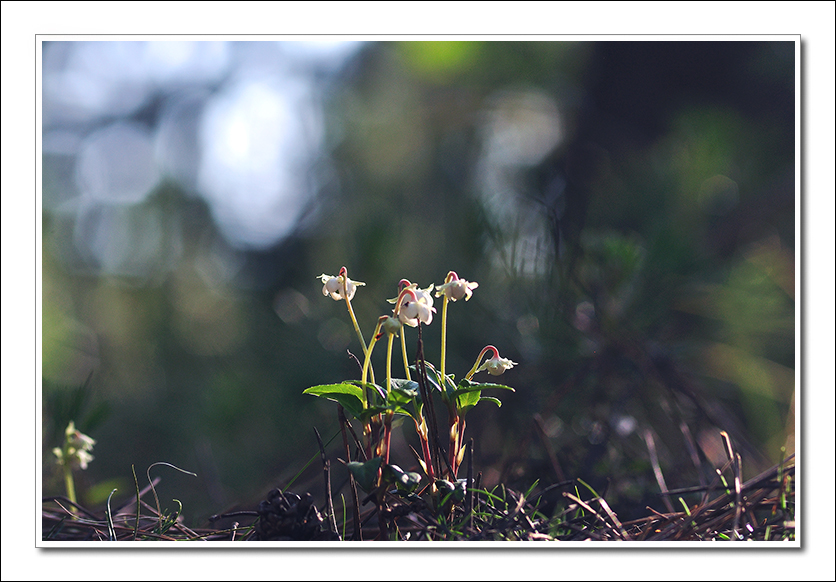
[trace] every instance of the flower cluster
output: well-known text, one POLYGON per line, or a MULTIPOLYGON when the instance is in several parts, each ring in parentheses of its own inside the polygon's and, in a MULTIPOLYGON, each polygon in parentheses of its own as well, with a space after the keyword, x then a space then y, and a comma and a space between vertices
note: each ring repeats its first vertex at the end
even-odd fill
POLYGON ((74 422, 71 420, 66 428, 63 446, 54 448, 53 452, 58 463, 63 469, 67 497, 71 502, 77 503, 72 469, 77 468, 85 470, 93 459, 91 452, 97 441, 76 429, 74 422))
POLYGON ((365 284, 349 278, 346 268, 342 267, 336 276, 321 274, 322 294, 338 301, 345 301, 363 350, 364 358, 360 382, 351 381, 308 388, 305 393, 336 401, 363 423, 366 463, 349 462, 348 466, 357 481, 369 488, 383 488, 389 478, 399 487, 415 488, 421 477, 413 473, 405 473, 395 465, 389 465, 389 448, 393 416, 402 415, 412 418, 422 447, 421 466, 435 489, 435 481, 445 475, 454 480, 464 455, 463 439, 466 413, 483 400, 500 403, 496 398, 481 395, 485 388, 514 389, 498 384, 473 382, 473 376, 482 371, 497 377, 517 364, 500 356, 496 347, 489 345, 480 352, 471 370, 457 383, 454 376, 446 373, 447 310, 450 303, 463 299, 468 302, 479 284, 460 278, 455 271, 450 271, 442 284, 424 288, 406 279, 399 280, 397 297, 387 300, 393 307, 391 313, 380 316, 370 341, 367 345, 351 306, 357 288, 365 284), (430 326, 436 313, 433 296, 442 299, 440 371, 423 358, 422 326, 430 326), (445 446, 437 441, 431 443, 437 422, 433 406, 426 406, 436 394, 447 407, 449 439, 443 465, 438 453, 445 446), (382 386, 375 383, 371 361, 375 344, 387 339, 386 382, 382 386), (393 378, 391 366, 394 337, 400 337, 405 379, 393 378), (403 325, 418 329, 418 342, 414 366, 410 364, 403 325), (414 372, 418 379, 411 379, 414 372))
POLYGON ((77 466, 83 470, 85 470, 94 457, 90 454, 96 441, 90 437, 82 433, 75 428, 74 421, 70 421, 65 432, 65 443, 63 448, 54 448, 53 453, 57 458, 59 465, 66 465, 77 466))

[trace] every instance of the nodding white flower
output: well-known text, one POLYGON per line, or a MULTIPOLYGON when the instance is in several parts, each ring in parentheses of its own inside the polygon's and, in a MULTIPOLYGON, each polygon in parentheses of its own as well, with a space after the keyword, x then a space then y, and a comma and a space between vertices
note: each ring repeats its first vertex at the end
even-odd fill
POLYGON ((54 448, 53 453, 57 456, 59 464, 69 463, 79 466, 82 470, 86 469, 89 463, 94 457, 90 454, 96 441, 87 435, 83 434, 75 428, 74 421, 71 420, 65 432, 65 443, 64 448, 54 448))
POLYGON ((416 327, 419 321, 427 325, 432 322, 433 314, 436 310, 432 306, 433 300, 429 291, 433 288, 431 287, 425 290, 417 289, 413 284, 404 288, 399 295, 398 302, 395 309, 395 313, 402 324, 406 324, 412 327, 416 327))
POLYGON ((432 308, 434 300, 433 301, 432 293, 435 284, 431 284, 427 289, 420 289, 416 283, 412 283, 406 279, 402 279, 399 283, 399 296, 396 298, 387 300, 389 303, 396 304, 403 299, 403 291, 410 288, 414 293, 417 299, 425 303, 432 308))
POLYGON ((476 372, 484 370, 490 374, 496 376, 500 375, 517 364, 509 359, 501 357, 496 349, 491 346, 489 348, 493 350, 494 356, 483 363, 477 368, 476 372))
POLYGON ((474 282, 470 282, 459 278, 454 271, 450 271, 447 276, 444 284, 437 287, 436 292, 436 297, 446 296, 449 300, 456 301, 463 298, 467 301, 472 295, 472 291, 478 287, 478 283, 474 282))
POLYGON ((337 301, 344 299, 351 300, 356 292, 356 287, 365 285, 365 283, 357 281, 352 281, 347 275, 346 267, 342 267, 338 276, 334 276, 323 274, 319 277, 323 283, 323 295, 328 296, 337 301))
POLYGON ((435 311, 433 304, 434 300, 432 296, 432 291, 434 286, 432 283, 428 288, 424 289, 417 288, 417 285, 415 285, 414 291, 418 301, 427 305, 427 307, 435 311))

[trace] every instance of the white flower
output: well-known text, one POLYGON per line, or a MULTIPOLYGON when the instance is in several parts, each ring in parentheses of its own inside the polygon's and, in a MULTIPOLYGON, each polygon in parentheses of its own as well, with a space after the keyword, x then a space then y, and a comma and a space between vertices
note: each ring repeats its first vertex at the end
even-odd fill
POLYGON ((400 302, 395 311, 401 323, 406 324, 412 327, 416 327, 419 321, 427 325, 432 322, 433 314, 436 310, 432 306, 433 300, 429 291, 433 288, 431 287, 425 290, 418 289, 410 285, 400 292, 399 296, 400 302))
POLYGON ((434 301, 432 295, 432 291, 435 284, 431 284, 427 289, 419 289, 416 283, 410 283, 407 279, 402 279, 399 284, 400 288, 400 292, 397 298, 386 300, 390 303, 397 304, 399 299, 403 299, 404 290, 409 289, 413 291, 418 301, 422 301, 432 308, 434 301))
POLYGON ((82 449, 77 451, 76 456, 78 460, 79 466, 82 470, 86 470, 90 461, 92 461, 94 457, 90 453, 82 449))
POLYGON ((495 355, 491 358, 485 361, 475 372, 485 370, 490 374, 496 376, 500 375, 517 364, 509 359, 500 357, 498 352, 494 351, 495 355))
POLYGON ((415 285, 414 291, 418 301, 427 305, 428 308, 432 308, 434 300, 432 295, 432 291, 434 286, 432 283, 428 288, 424 289, 417 288, 417 285, 415 285))
POLYGON ((463 279, 459 279, 455 272, 451 271, 447 277, 447 281, 436 289, 436 296, 440 297, 445 294, 449 300, 456 301, 463 298, 467 301, 472 295, 472 291, 478 287, 478 283, 474 282, 470 282, 463 279))
POLYGON ((319 277, 323 284, 323 295, 328 296, 337 301, 341 300, 345 298, 350 301, 353 297, 356 291, 356 287, 365 285, 365 283, 357 281, 352 281, 347 275, 345 267, 342 267, 338 276, 334 276, 323 274, 319 277), (345 297, 343 293, 345 289, 345 297))

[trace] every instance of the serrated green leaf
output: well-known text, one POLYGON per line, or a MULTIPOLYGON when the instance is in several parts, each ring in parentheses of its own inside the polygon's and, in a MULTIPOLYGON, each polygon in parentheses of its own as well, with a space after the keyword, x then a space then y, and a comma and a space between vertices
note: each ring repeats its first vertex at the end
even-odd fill
POLYGON ((515 389, 506 385, 491 383, 481 383, 480 386, 481 389, 501 389, 510 391, 515 392, 515 389))
POLYGON ((465 393, 484 390, 485 389, 502 389, 514 392, 516 391, 514 389, 508 386, 494 383, 483 383, 473 382, 463 378, 454 392, 454 395, 458 396, 465 393))

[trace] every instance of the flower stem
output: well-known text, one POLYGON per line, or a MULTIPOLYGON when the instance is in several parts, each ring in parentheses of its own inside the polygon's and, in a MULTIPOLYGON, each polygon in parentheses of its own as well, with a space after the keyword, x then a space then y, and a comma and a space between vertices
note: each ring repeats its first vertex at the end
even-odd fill
POLYGON ((63 464, 63 468, 65 484, 67 493, 67 497, 73 504, 77 504, 77 499, 74 485, 74 481, 71 467, 68 458, 67 461, 63 464))
POLYGON ((480 365, 483 357, 488 351, 493 351, 497 358, 499 354, 497 349, 492 345, 490 345, 483 348, 476 360, 474 365, 464 378, 470 380, 476 372, 480 365))
MULTIPOLYGON (((352 322, 361 344, 364 354, 367 355, 369 348, 368 348, 358 323, 349 299, 348 300, 347 291, 344 290, 343 294, 345 298, 346 305, 351 318, 352 322)), ((371 380, 374 384, 374 373, 371 369, 371 380)))
MULTIPOLYGON (((368 347, 365 351, 365 357, 361 377, 361 382, 364 386, 364 400, 365 398, 365 386, 367 378, 371 375, 371 382, 374 383, 373 370, 370 369, 370 361, 373 348, 377 341, 382 320, 387 316, 384 316, 379 320, 371 341, 368 347)), ((367 406, 367 400, 364 404, 365 409, 367 406)))
POLYGON ((443 300, 442 314, 441 333, 441 373, 442 383, 446 384, 446 338, 447 316, 447 311, 449 299, 445 293, 443 300))
POLYGON ((402 356, 406 377, 407 380, 411 380, 411 377, 409 369, 409 362, 407 354, 406 345, 405 334, 403 328, 400 333, 401 346, 402 350, 402 356))
POLYGON ((394 335, 390 333, 388 336, 387 354, 386 365, 386 392, 387 397, 391 389, 391 364, 393 343, 394 339, 394 335))
MULTIPOLYGON (((384 435, 383 439, 384 457, 384 464, 388 464, 389 458, 389 449, 390 445, 393 414, 391 410, 386 412, 384 419, 384 435)), ((387 357, 386 364, 386 390, 387 398, 391 390, 391 365, 392 351, 394 339, 394 335, 391 333, 388 334, 387 357)))

